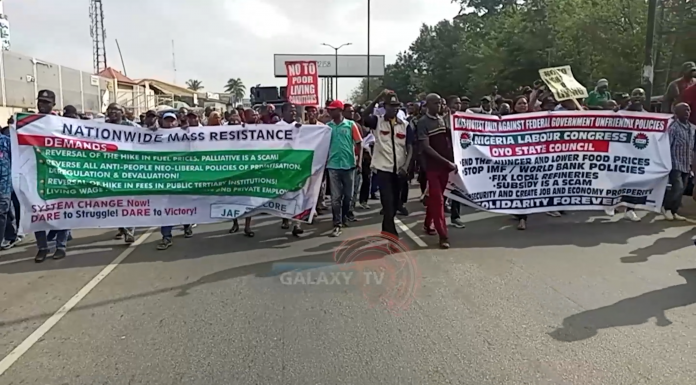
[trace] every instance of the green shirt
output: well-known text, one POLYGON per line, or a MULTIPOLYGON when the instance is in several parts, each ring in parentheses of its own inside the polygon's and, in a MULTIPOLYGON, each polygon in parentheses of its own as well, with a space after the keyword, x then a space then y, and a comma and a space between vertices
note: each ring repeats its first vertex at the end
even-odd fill
POLYGON ((585 102, 586 106, 603 107, 605 101, 612 99, 611 94, 608 90, 604 92, 599 92, 593 89, 588 95, 588 97, 585 102))
POLYGON ((332 129, 328 160, 326 169, 335 169, 348 170, 356 167, 355 158, 355 144, 360 142, 362 139, 356 125, 352 120, 344 119, 341 123, 337 124, 332 120, 326 124, 332 129))

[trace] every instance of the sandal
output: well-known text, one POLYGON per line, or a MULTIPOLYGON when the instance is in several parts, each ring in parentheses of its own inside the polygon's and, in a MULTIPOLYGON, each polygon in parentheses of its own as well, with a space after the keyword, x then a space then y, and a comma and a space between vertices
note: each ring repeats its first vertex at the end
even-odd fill
POLYGON ((520 220, 517 226, 517 229, 520 230, 526 230, 526 221, 524 220, 520 220))

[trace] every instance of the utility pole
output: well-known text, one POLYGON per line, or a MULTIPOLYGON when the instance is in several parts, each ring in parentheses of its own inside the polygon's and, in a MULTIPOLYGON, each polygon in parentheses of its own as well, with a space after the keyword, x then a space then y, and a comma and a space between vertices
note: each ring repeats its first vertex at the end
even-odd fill
POLYGON ((645 49, 645 53, 643 65, 643 72, 642 76, 646 95, 646 99, 644 103, 644 108, 649 111, 650 109, 651 101, 653 90, 654 71, 653 54, 655 27, 657 3, 657 0, 649 0, 648 7, 648 24, 646 30, 645 49))
POLYGON ((370 98, 370 39, 370 19, 371 19, 370 15, 371 1, 367 0, 367 76, 365 96, 368 101, 370 98))

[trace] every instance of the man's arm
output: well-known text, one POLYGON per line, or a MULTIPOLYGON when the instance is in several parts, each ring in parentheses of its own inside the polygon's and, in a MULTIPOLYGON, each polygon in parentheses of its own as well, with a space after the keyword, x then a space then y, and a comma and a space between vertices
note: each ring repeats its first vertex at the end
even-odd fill
POLYGON ((678 93, 678 87, 675 81, 669 83, 668 87, 663 97, 662 105, 661 110, 662 113, 672 113, 672 105, 678 93))
POLYGON ((415 133, 414 133, 411 125, 410 124, 407 126, 406 139, 406 158, 404 163, 398 171, 401 176, 408 176, 408 169, 411 163, 413 156, 413 145, 415 142, 415 133))
POLYGON ((358 155, 357 164, 356 166, 359 171, 362 165, 363 156, 362 145, 362 141, 363 139, 361 134, 360 129, 357 124, 353 123, 352 128, 352 137, 355 144, 354 146, 354 150, 358 155))

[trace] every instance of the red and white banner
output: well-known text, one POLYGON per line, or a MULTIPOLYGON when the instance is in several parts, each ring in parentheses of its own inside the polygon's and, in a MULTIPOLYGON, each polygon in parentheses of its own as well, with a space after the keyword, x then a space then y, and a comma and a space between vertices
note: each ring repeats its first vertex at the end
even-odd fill
POLYGON ((288 101, 297 105, 302 105, 307 106, 311 105, 315 106, 319 105, 318 84, 318 74, 316 61, 297 61, 293 62, 286 62, 287 77, 288 81, 287 86, 286 97, 288 101))

